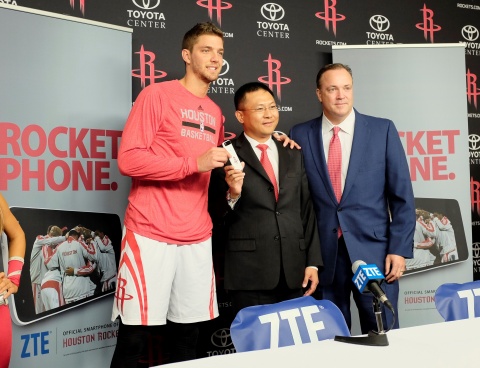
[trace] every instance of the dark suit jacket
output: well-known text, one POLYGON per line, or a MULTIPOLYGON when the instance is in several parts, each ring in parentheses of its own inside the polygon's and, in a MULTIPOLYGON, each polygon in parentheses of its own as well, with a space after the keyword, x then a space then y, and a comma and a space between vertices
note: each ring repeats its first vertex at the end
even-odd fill
POLYGON ((282 266, 289 289, 301 289, 306 266, 322 266, 321 251, 313 206, 310 197, 301 151, 284 147, 276 140, 279 156, 279 199, 276 203, 272 184, 250 144, 242 133, 237 139, 233 139, 232 143, 241 161, 245 162, 245 176, 241 196, 233 210, 228 205, 226 199, 227 186, 223 168, 213 169, 209 195, 211 212, 214 222, 218 224, 219 214, 224 215, 222 222, 226 233, 224 285, 226 290, 270 290, 275 288, 279 281, 282 266))
POLYGON ((355 129, 349 165, 344 189, 340 203, 337 202, 329 177, 323 146, 321 116, 317 118, 295 126, 291 129, 291 136, 302 148, 313 203, 315 207, 325 269, 319 274, 321 286, 332 284, 337 253, 337 229, 340 225, 352 263, 359 260, 375 264, 384 272, 386 254, 394 254, 409 258, 413 257, 413 237, 415 226, 415 207, 412 186, 406 156, 397 131, 392 121, 361 114, 355 110, 355 129))

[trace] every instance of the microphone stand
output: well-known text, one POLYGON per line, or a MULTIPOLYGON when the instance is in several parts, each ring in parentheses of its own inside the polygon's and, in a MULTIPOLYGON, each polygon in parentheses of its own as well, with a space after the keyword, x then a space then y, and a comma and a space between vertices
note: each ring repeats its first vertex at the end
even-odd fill
POLYGON ((388 346, 389 344, 388 339, 386 333, 383 328, 383 323, 380 303, 374 296, 373 301, 373 307, 376 320, 377 324, 377 331, 369 331, 368 336, 335 336, 334 341, 342 342, 361 345, 374 346, 388 346))

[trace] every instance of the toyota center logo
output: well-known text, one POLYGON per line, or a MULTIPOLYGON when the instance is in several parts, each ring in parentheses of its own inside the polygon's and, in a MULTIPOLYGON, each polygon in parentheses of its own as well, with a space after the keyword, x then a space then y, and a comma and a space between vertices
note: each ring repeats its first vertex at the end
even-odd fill
POLYGON ((474 259, 480 259, 480 243, 477 242, 472 244, 472 255, 474 259))
POLYGON ((384 32, 389 29, 390 25, 389 21, 385 16, 381 15, 375 15, 370 18, 369 23, 372 29, 373 29, 378 32, 384 32))
POLYGON ((233 343, 230 337, 230 331, 228 328, 224 328, 218 330, 213 333, 211 337, 211 341, 214 346, 218 348, 225 348, 230 346, 234 344, 233 343))
POLYGON ((218 75, 221 76, 222 76, 228 73, 229 69, 229 64, 224 58, 223 60, 222 67, 221 71, 222 70, 220 74, 218 75))
POLYGON ((270 21, 278 21, 282 19, 285 15, 285 12, 283 8, 279 5, 275 3, 265 3, 261 8, 261 13, 264 18, 270 21))
POLYGON ((469 149, 473 151, 479 150, 480 148, 480 136, 476 134, 470 134, 468 138, 469 142, 469 149))
POLYGON ((467 25, 462 28, 461 32, 464 39, 471 42, 477 40, 479 36, 479 32, 477 28, 475 26, 469 25, 467 25))
POLYGON ((147 0, 132 0, 133 4, 139 8, 146 10, 150 10, 155 8, 160 4, 160 0, 153 1, 147 0), (139 2, 141 2, 141 5, 139 5, 139 2), (155 2, 155 5, 151 5, 154 4, 155 2))

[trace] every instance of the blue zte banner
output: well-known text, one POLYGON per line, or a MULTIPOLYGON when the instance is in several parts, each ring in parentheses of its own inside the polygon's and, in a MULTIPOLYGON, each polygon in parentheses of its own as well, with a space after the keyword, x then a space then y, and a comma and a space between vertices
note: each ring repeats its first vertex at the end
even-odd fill
POLYGON ((336 336, 351 336, 342 314, 336 305, 326 300, 317 300, 312 297, 308 296, 273 304, 256 306, 245 308, 238 313, 231 326, 231 336, 237 352, 265 349, 270 349, 293 345, 297 345, 314 342, 326 339, 332 339, 336 336))
POLYGON ((443 318, 447 321, 480 317, 480 281, 475 281, 473 282, 468 282, 463 284, 451 283, 441 285, 437 290, 435 294, 435 304, 438 311, 443 318))

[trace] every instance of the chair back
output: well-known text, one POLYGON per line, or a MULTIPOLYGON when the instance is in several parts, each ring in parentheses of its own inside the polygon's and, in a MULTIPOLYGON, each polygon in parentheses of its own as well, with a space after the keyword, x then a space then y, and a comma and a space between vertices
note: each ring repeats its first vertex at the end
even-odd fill
POLYGON ((435 294, 435 302, 436 308, 445 321, 450 321, 462 319, 466 319, 480 317, 480 281, 474 281, 461 284, 455 283, 449 283, 439 286, 435 294))
POLYGON ((327 339, 333 339, 336 335, 343 336, 351 336, 342 313, 335 304, 327 300, 317 300, 310 296, 306 296, 273 304, 248 307, 239 311, 230 328, 231 337, 237 352, 241 352, 265 349, 274 349, 279 347, 304 344, 327 339))

